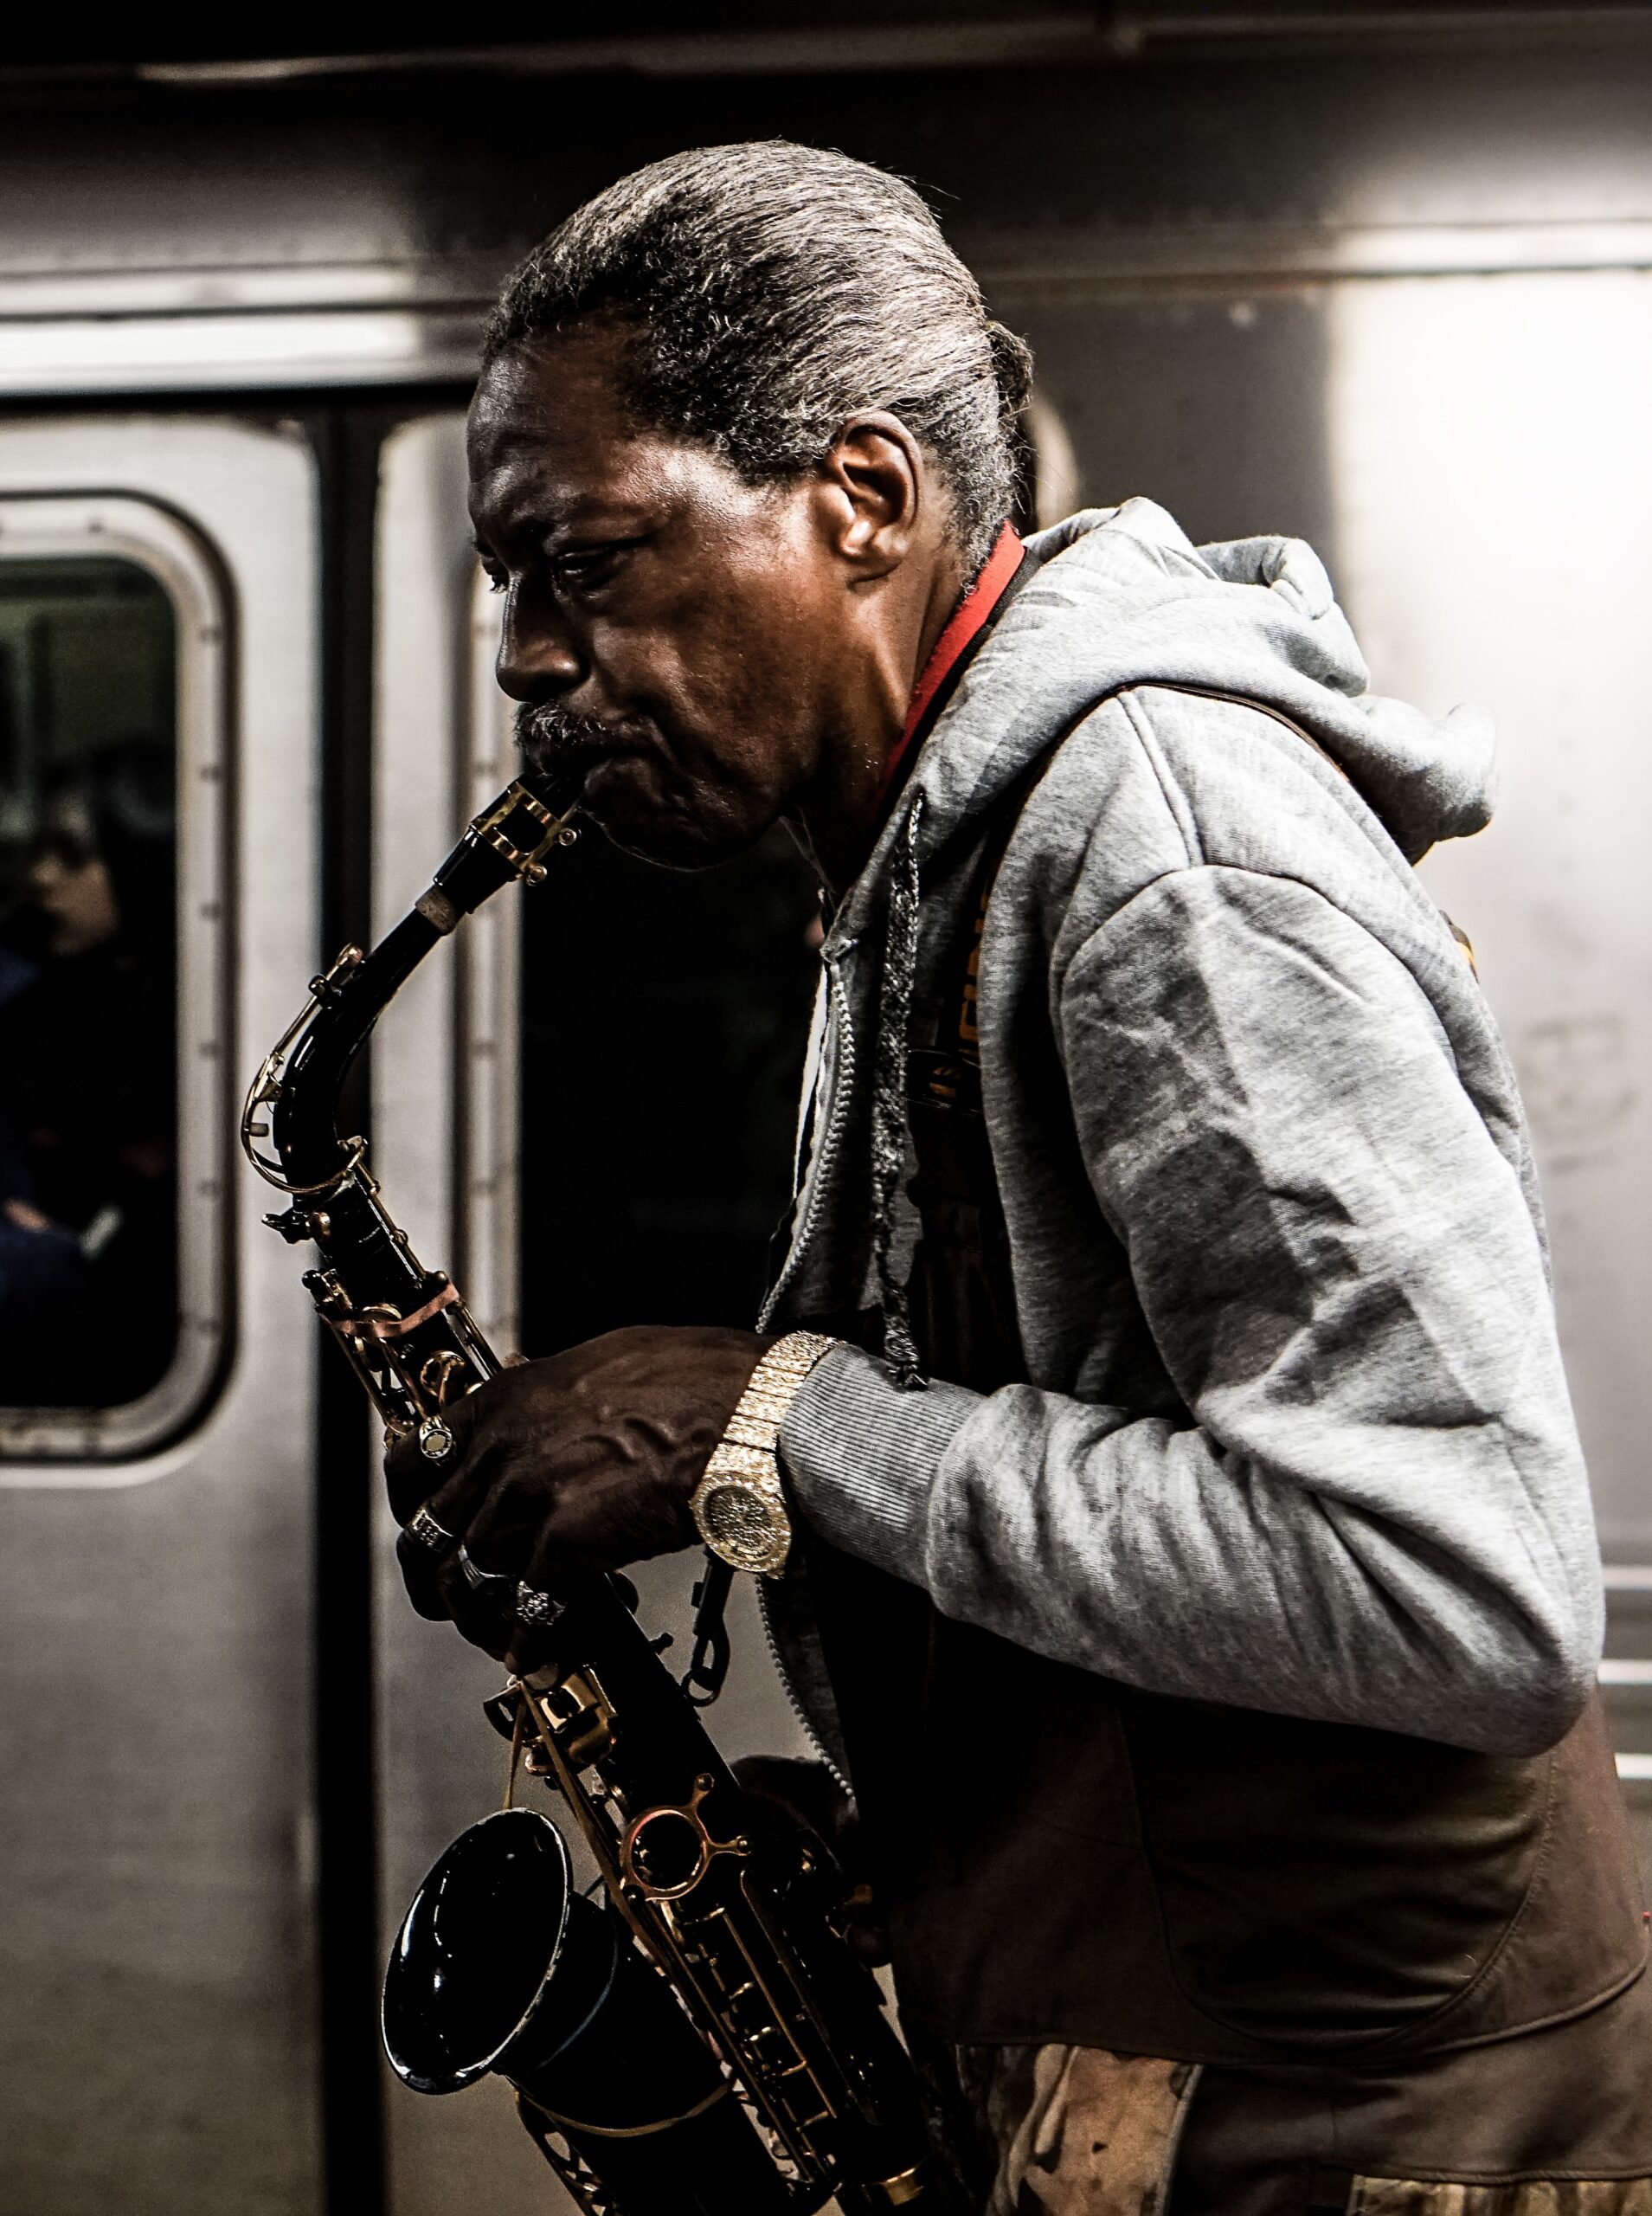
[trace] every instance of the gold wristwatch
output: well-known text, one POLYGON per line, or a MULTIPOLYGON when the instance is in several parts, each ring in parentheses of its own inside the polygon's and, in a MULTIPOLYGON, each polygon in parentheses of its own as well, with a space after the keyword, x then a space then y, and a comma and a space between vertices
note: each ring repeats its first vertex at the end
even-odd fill
POLYGON ((736 1569, 773 1576, 784 1569, 790 1546, 792 1526, 779 1475, 777 1445, 780 1427, 795 1395, 813 1367, 839 1341, 820 1334, 797 1330, 780 1339, 760 1360, 690 1502, 691 1511, 702 1541, 712 1553, 736 1569))

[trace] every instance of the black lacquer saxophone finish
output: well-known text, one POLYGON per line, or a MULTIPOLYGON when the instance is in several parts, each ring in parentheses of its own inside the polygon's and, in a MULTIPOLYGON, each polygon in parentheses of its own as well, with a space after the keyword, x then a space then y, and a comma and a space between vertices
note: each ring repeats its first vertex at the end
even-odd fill
MULTIPOLYGON (((382 2027, 392 2066, 416 2090, 448 2093, 495 2071, 515 2085, 524 2124, 588 2216, 757 2216, 815 2210, 834 2196, 845 2216, 930 2204, 916 2084, 872 1978, 843 1937, 845 1879, 813 1834, 742 1790, 705 1730, 690 1687, 670 1676, 622 1579, 599 1578, 579 1588, 548 1636, 553 1657, 487 1704, 520 1763, 561 1798, 595 1860, 607 1897, 601 1906, 575 1891, 562 1835, 537 1810, 511 1806, 464 1832, 429 1871, 404 1922, 386 1975, 382 2027)), ((472 823, 413 911, 370 953, 347 946, 261 1067, 249 1094, 241 1131, 248 1157, 289 1204, 267 1220, 292 1243, 314 1242, 320 1259, 304 1283, 392 1432, 416 1427, 501 1369, 447 1276, 419 1262, 368 1169, 365 1143, 337 1129, 342 1085, 380 1014, 431 947, 504 885, 541 880, 549 857, 575 836, 565 795, 530 775, 472 823)))

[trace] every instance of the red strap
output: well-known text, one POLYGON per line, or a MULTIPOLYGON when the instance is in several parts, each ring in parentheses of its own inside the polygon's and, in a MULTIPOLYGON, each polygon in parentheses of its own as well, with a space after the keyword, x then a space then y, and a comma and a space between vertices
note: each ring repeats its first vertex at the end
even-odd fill
POLYGON ((1010 524, 1006 523, 981 572, 953 613, 926 662, 911 696, 903 728, 887 760, 877 792, 876 808, 880 813, 936 692, 968 645, 985 624, 1019 568, 1026 550, 1010 524))

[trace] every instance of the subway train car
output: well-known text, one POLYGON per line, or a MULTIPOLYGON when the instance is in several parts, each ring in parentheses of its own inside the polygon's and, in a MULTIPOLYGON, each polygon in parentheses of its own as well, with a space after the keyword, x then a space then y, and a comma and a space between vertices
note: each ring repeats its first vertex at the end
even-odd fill
MULTIPOLYGON (((318 1328, 234 1141, 241 1090, 328 957, 399 917, 466 816, 510 775, 510 723, 491 674, 497 620, 467 544, 461 428, 481 319, 512 261, 602 182, 677 146, 767 135, 841 147, 916 178, 1037 362, 1026 507, 1041 520, 1147 493, 1199 539, 1289 531, 1321 551, 1385 692, 1488 705, 1501 728, 1503 802, 1489 831, 1424 865, 1430 886, 1469 933, 1524 1085, 1543 1174, 1562 1327, 1609 1569, 1608 1691, 1630 1803, 1652 1785, 1652 21, 1640 6, 1197 5, 775 5, 617 14, 599 36, 362 54, 331 40, 39 50, 0 61, 0 2209, 8 2216, 416 2216, 564 2205, 498 2085, 422 2101, 382 2071, 376 1994, 389 1938, 424 1866, 501 1792, 502 1753, 479 1709, 498 1672, 403 1601, 365 1404, 318 1328)), ((703 879, 653 873, 587 839, 536 892, 499 899, 424 969, 385 1017, 352 1112, 418 1251, 453 1271, 492 1337, 538 1355, 625 1320, 750 1320, 789 1174, 794 1094, 814 979, 812 884, 783 842, 703 879)), ((717 1730, 730 1750, 802 1746, 746 1595, 717 1730)), ((682 1633, 691 1567, 669 1561, 640 1578, 649 1622, 682 1633)))

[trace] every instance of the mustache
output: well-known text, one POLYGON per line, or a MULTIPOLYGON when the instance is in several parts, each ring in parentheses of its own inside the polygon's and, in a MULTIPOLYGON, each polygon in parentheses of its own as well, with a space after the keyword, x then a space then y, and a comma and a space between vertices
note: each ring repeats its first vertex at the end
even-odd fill
POLYGON ((575 714, 557 704, 523 703, 513 718, 516 744, 525 761, 535 770, 551 770, 572 763, 579 755, 592 753, 611 744, 614 735, 596 719, 575 714))

